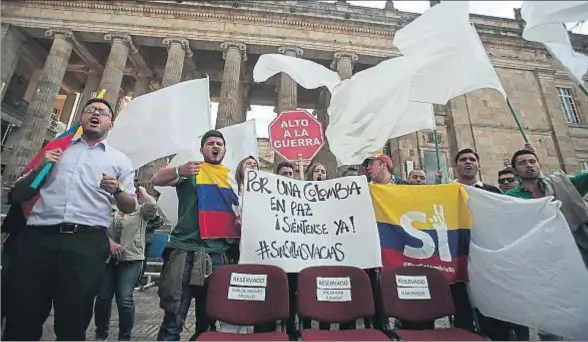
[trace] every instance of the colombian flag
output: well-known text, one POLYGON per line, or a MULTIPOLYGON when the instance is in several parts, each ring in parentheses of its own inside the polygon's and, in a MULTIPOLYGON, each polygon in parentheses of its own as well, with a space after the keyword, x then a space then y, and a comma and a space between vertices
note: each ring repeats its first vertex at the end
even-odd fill
MULTIPOLYGON (((27 166, 23 169, 22 174, 25 174, 37 166, 42 159, 45 152, 51 150, 56 149, 60 149, 64 152, 73 139, 81 137, 82 133, 82 128, 79 122, 71 127, 55 139, 50 142, 39 151, 27 166)), ((21 204, 25 218, 27 219, 35 203, 38 199, 38 195, 33 198, 21 204)), ((43 177, 44 178, 48 177, 46 173, 43 177)))
POLYGON ((470 232, 472 221, 470 211, 467 205, 467 192, 458 184, 415 186, 382 185, 370 184, 370 191, 379 232, 381 244, 383 266, 415 266, 435 268, 443 272, 449 283, 467 281, 467 265, 469 252, 470 232))
POLYGON ((231 181, 229 169, 222 165, 215 165, 203 163, 196 178, 196 188, 198 200, 199 215, 200 233, 202 239, 218 238, 240 238, 240 233, 236 224, 236 215, 232 207, 238 205, 238 198, 231 185, 231 181))
MULTIPOLYGON (((37 194, 36 196, 18 205, 17 204, 11 205, 9 210, 2 224, 2 232, 14 234, 17 234, 20 229, 25 226, 31 211, 34 205, 40 196, 37 194)), ((21 174, 25 174, 37 166, 41 161, 46 151, 59 148, 64 151, 69 145, 73 139, 82 135, 82 129, 79 122, 43 147, 25 167, 21 174)), ((40 173, 38 177, 46 178, 48 173, 42 175, 40 173)))

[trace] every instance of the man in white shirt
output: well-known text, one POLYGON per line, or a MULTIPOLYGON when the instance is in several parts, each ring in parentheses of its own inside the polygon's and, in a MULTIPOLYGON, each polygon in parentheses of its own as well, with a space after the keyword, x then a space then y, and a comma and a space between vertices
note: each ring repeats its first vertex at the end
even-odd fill
POLYGON ((123 213, 132 213, 137 205, 133 181, 134 173, 131 162, 127 156, 107 144, 106 137, 113 125, 114 118, 112 108, 109 103, 101 99, 91 99, 85 105, 81 119, 83 134, 79 139, 73 140, 64 152, 59 149, 47 151, 35 169, 17 180, 12 191, 12 204, 17 204, 30 199, 29 185, 47 162, 54 163, 54 168, 40 188, 39 198, 34 205, 28 218, 26 228, 22 231, 11 281, 12 287, 10 308, 7 313, 5 340, 40 340, 42 333, 42 328, 50 307, 53 303, 55 317, 54 328, 57 340, 85 340, 89 317, 110 250, 106 230, 111 220, 111 204, 115 204, 123 213))

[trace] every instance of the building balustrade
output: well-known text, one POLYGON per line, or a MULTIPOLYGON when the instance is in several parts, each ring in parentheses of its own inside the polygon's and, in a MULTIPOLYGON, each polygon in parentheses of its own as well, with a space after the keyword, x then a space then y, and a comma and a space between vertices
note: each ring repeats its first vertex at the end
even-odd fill
POLYGON ((2 112, 3 116, 8 115, 15 119, 20 123, 22 122, 27 109, 29 105, 28 102, 14 95, 13 93, 7 92, 2 102, 2 112))

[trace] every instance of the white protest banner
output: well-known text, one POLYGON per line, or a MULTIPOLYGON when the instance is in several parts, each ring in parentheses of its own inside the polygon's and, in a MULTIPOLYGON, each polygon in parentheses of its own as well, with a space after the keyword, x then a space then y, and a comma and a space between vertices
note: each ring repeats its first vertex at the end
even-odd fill
POLYGON ((274 265, 282 268, 287 272, 296 273, 305 268, 313 266, 330 265, 352 266, 364 269, 381 267, 380 242, 371 199, 366 178, 361 176, 342 178, 318 182, 295 180, 255 170, 247 170, 244 191, 242 221, 242 230, 240 263, 274 265))
POLYGON ((565 218, 560 210, 561 203, 550 197, 539 199, 521 199, 492 193, 472 187, 464 186, 469 195, 468 204, 473 217, 468 268, 470 301, 483 315, 505 321, 543 330, 570 340, 588 340, 588 272, 565 218))

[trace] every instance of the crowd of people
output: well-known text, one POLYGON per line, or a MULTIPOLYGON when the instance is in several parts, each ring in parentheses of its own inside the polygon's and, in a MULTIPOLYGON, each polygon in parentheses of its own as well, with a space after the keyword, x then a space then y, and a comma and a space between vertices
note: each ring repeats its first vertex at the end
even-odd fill
MULTIPOLYGON (((70 143, 66 150, 47 150, 41 163, 17 180, 8 195, 13 208, 39 195, 25 223, 8 217, 3 224, 3 233, 9 233, 10 245, 4 248, 4 255, 9 255, 10 265, 3 264, 2 313, 6 318, 3 340, 40 340, 44 325, 53 307, 55 333, 58 340, 85 340, 93 315, 95 324, 95 338, 102 341, 108 338, 112 298, 116 298, 119 315, 118 340, 130 340, 134 322, 133 290, 144 271, 148 225, 157 219, 158 208, 155 199, 136 183, 135 173, 127 156, 108 145, 106 137, 114 122, 113 110, 109 103, 101 99, 91 99, 85 104, 81 120, 83 135, 70 143), (29 185, 45 164, 50 162, 56 165, 37 192, 31 192, 29 185)), ((202 136, 200 151, 204 159, 161 169, 150 180, 154 186, 175 188, 178 199, 178 219, 163 253, 163 266, 160 277, 158 292, 164 314, 157 340, 179 340, 193 298, 195 302, 196 327, 193 338, 216 327, 205 315, 207 279, 219 266, 239 262, 239 241, 234 239, 201 239, 200 234, 195 176, 203 163, 221 165, 227 148, 223 134, 213 129, 202 136)), ((541 171, 539 160, 531 145, 514 153, 506 168, 497 173, 498 188, 479 181, 480 156, 474 150, 466 148, 454 155, 456 182, 507 196, 530 198, 553 196, 564 204, 562 208, 584 260, 588 265, 588 208, 583 198, 588 192, 588 172, 571 177, 562 174, 544 175, 541 171)), ((487 317, 472 309, 465 283, 455 283, 450 286, 456 310, 453 323, 456 327, 480 332, 494 340, 529 340, 529 328, 487 317)), ((347 168, 341 172, 341 177, 364 175, 372 182, 379 184, 422 185, 442 182, 443 174, 438 169, 433 180, 427 180, 425 172, 419 169, 412 170, 405 181, 394 175, 392 159, 384 154, 367 158, 360 168, 347 168)), ((235 177, 240 199, 243 194, 244 170, 259 169, 259 162, 252 155, 239 162, 235 177)), ((295 303, 297 274, 288 274, 291 302, 291 316, 286 325, 287 332, 295 339, 295 303)), ((327 181, 328 170, 321 163, 314 163, 308 169, 304 179, 315 181, 327 181)), ((284 177, 295 178, 295 166, 286 161, 278 164, 274 173, 284 177)), ((396 321, 396 325, 406 329, 430 329, 435 322, 410 322, 396 321)), ((366 270, 375 289, 377 284, 378 269, 366 270)), ((276 329, 275 323, 255 326, 255 331, 271 331, 276 329)), ((374 326, 381 330, 386 322, 376 314, 374 326)), ((341 322, 340 329, 353 329, 355 322, 341 322)), ((541 334, 542 339, 558 339, 546 332, 541 334)), ((220 322, 220 329, 231 329, 231 325, 220 322)), ((320 324, 321 329, 328 329, 328 325, 320 324)))

